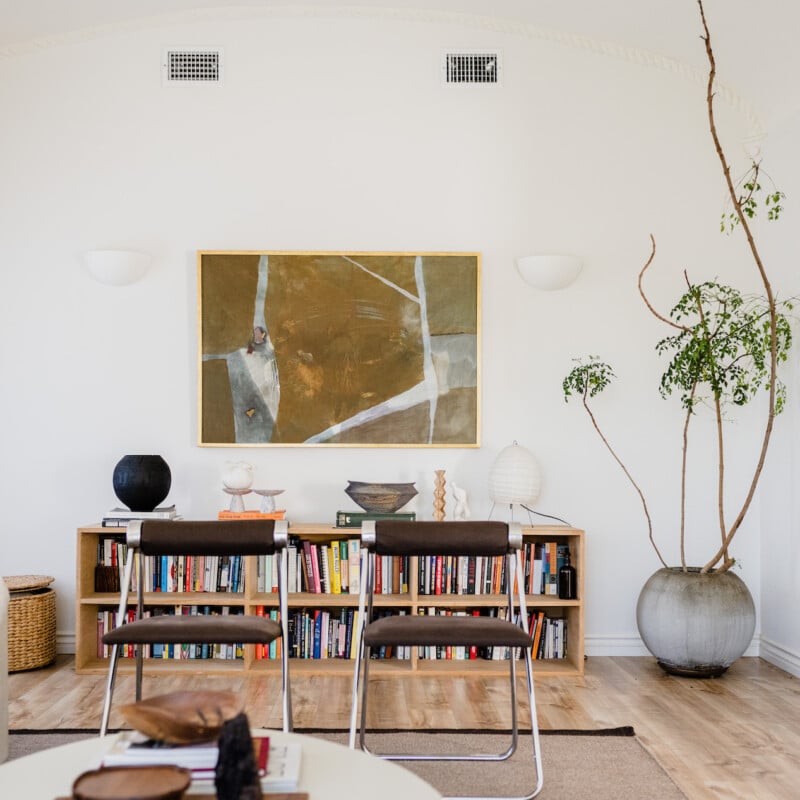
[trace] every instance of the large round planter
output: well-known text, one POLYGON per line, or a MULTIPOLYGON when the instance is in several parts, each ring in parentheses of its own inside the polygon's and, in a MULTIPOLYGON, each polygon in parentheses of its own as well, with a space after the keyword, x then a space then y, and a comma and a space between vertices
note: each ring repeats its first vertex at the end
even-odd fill
POLYGON ((637 624, 644 643, 663 669, 672 674, 693 677, 715 677, 721 675, 749 647, 755 628, 755 608, 751 594, 742 580, 732 572, 703 573, 696 567, 685 572, 680 568, 663 568, 654 573, 643 586, 637 605, 637 624))
POLYGON ((133 511, 153 511, 167 496, 171 486, 171 469, 160 455, 126 455, 116 465, 113 474, 113 488, 118 498, 133 511))

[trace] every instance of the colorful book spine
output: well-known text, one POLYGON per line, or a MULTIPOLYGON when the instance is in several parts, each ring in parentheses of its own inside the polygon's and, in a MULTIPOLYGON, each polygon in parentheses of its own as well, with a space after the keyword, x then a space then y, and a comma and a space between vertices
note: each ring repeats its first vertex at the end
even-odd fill
POLYGON ((339 541, 335 540, 330 543, 329 551, 330 553, 330 574, 331 584, 330 589, 333 594, 341 594, 341 583, 340 550, 339 541))

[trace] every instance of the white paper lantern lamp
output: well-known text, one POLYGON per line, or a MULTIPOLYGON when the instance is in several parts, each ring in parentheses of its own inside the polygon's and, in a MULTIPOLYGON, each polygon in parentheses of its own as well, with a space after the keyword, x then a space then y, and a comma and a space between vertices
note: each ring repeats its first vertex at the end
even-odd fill
POLYGON ((516 442, 500 451, 490 470, 488 482, 489 495, 494 504, 510 505, 513 511, 513 505, 531 506, 538 499, 541 487, 541 474, 539 466, 533 454, 516 442))

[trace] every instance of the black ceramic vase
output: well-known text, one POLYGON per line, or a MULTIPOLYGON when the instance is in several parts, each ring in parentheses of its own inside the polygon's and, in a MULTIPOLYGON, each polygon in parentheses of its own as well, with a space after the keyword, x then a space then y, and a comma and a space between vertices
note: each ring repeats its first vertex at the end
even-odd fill
POLYGON ((171 486, 171 469, 160 455, 126 455, 116 464, 113 474, 113 488, 120 501, 133 511, 153 511, 167 496, 171 486))

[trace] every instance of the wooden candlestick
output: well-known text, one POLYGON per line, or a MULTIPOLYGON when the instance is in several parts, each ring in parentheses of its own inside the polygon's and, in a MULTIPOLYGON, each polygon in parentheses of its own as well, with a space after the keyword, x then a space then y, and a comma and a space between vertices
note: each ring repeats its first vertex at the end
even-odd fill
POLYGON ((443 521, 445 518, 445 470, 435 470, 434 509, 433 517, 435 521, 443 521))

